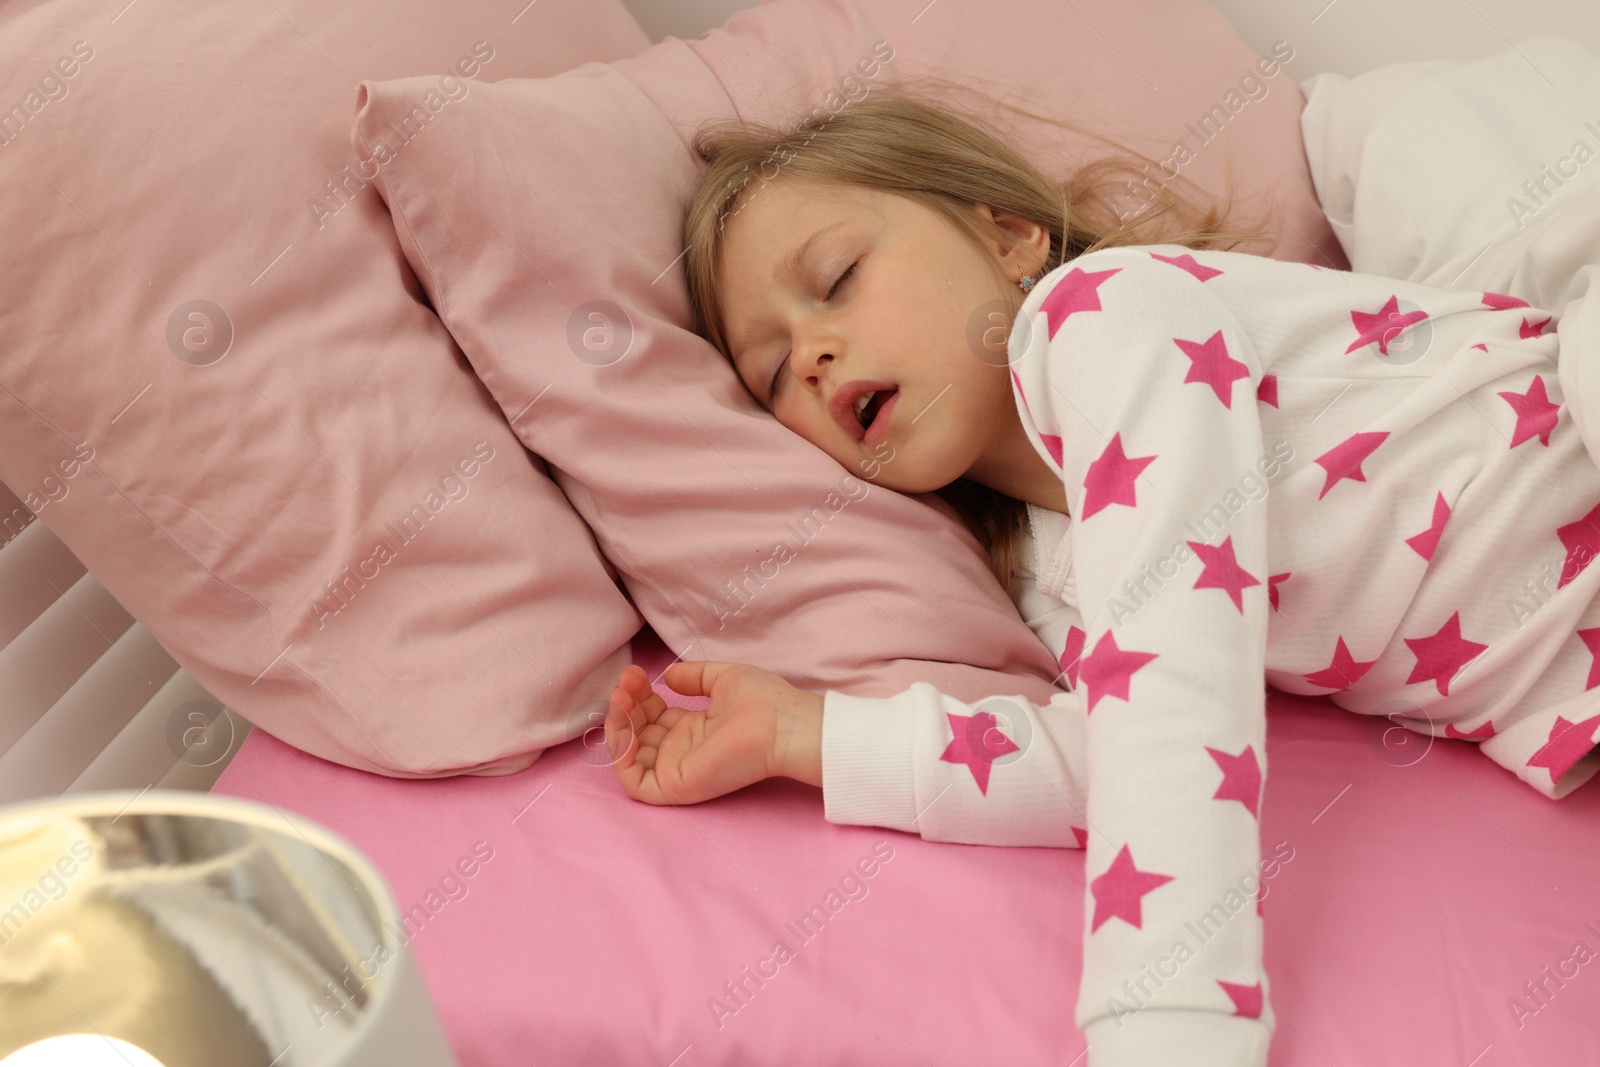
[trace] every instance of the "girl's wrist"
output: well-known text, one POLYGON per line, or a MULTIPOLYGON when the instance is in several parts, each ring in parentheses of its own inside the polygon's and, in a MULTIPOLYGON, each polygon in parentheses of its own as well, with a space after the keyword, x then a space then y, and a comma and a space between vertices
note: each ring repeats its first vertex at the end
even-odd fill
POLYGON ((779 711, 774 763, 777 775, 784 776, 822 788, 822 762, 821 751, 824 696, 794 688, 779 711))

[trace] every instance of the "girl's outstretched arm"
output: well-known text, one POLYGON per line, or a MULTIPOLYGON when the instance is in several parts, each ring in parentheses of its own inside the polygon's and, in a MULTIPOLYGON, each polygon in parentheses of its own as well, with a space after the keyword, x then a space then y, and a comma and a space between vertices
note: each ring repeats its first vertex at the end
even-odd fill
POLYGON ((940 842, 1028 846, 1083 847, 1085 833, 1084 718, 1080 696, 1066 691, 1041 709, 1019 696, 995 697, 971 707, 921 681, 893 699, 861 698, 830 690, 824 696, 797 689, 777 675, 754 666, 712 661, 681 661, 666 668, 665 681, 678 694, 710 697, 710 706, 702 712, 669 705, 651 688, 643 668, 630 664, 621 674, 605 722, 606 742, 618 780, 631 798, 656 805, 698 803, 780 775, 824 789, 825 816, 832 822, 892 827, 940 842))

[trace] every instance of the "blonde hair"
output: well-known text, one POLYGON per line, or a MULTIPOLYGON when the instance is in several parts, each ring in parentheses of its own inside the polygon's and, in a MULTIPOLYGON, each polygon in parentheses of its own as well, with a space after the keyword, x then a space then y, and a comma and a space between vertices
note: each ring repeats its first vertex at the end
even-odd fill
MULTIPOLYGON (((1266 231, 1228 232, 1220 229, 1234 203, 1200 214, 1186 201, 1162 187, 1155 191, 1158 205, 1115 227, 1109 222, 1107 197, 1115 172, 1126 169, 1136 183, 1146 177, 1133 162, 1153 160, 1069 122, 1045 117, 979 94, 944 79, 926 77, 878 88, 872 95, 830 113, 816 111, 789 130, 735 119, 713 120, 697 129, 691 147, 708 168, 687 210, 684 226, 688 294, 697 330, 731 362, 715 281, 724 227, 744 189, 760 174, 762 184, 784 173, 796 178, 849 184, 904 196, 943 216, 983 253, 1012 299, 1011 321, 1026 297, 987 248, 984 231, 996 232, 995 224, 975 210, 980 203, 1040 225, 1050 232, 1050 252, 1033 277, 1040 278, 1057 266, 1102 247, 1137 244, 1174 244, 1203 249, 1262 239, 1277 244, 1278 234, 1266 231), (1051 183, 1002 139, 985 131, 999 116, 935 101, 934 97, 969 93, 983 108, 996 103, 1014 113, 1115 145, 1129 158, 1108 157, 1083 165, 1057 186, 1051 183), (1171 212, 1177 213, 1167 232, 1143 228, 1171 212)), ((1024 502, 961 476, 936 492, 952 507, 987 554, 990 570, 1009 595, 1027 517, 1024 502)))

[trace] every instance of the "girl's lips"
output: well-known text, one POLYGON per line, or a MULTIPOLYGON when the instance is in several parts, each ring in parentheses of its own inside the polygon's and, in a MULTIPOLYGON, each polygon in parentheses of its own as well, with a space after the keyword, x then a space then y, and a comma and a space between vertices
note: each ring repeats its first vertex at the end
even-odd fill
POLYGON ((886 392, 896 388, 895 383, 865 380, 852 380, 837 387, 830 398, 827 407, 834 420, 857 442, 863 439, 865 429, 856 417, 855 402, 865 394, 873 392, 886 392))
POLYGON ((893 395, 882 405, 873 421, 867 429, 862 442, 868 446, 874 446, 882 440, 887 433, 891 418, 902 392, 897 388, 893 395))

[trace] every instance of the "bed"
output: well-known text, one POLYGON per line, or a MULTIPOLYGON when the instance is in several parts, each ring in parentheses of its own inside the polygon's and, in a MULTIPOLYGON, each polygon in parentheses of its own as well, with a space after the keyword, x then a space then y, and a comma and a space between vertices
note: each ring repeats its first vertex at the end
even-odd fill
MULTIPOLYGON (((377 280, 440 314, 425 327, 442 347, 446 324, 467 353, 458 370, 488 383, 471 412, 551 464, 502 487, 579 514, 596 539, 564 559, 570 602, 606 615, 557 657, 577 710, 527 735, 550 745, 531 763, 471 738, 495 731, 485 684, 452 702, 435 669, 372 691, 449 726, 391 762, 381 713, 339 735, 305 712, 327 689, 277 687, 250 703, 283 646, 248 648, 261 673, 198 654, 210 635, 242 645, 223 611, 175 628, 166 605, 122 595, 163 548, 153 536, 144 556, 111 554, 116 524, 98 541, 60 501, 0 550, 0 586, 49 574, 48 590, 0 603, 0 676, 13 681, 0 720, 0 788, 8 798, 87 788, 203 788, 314 818, 361 849, 388 878, 432 999, 462 1065, 581 1064, 1083 1064, 1084 1042, 1074 1023, 1084 884, 1081 851, 935 844, 901 833, 826 823, 819 791, 781 778, 690 808, 655 808, 626 800, 607 763, 593 697, 630 660, 656 679, 674 658, 712 658, 657 596, 668 584, 631 581, 650 562, 619 521, 608 484, 579 477, 560 440, 532 441, 518 420, 533 391, 505 391, 515 365, 490 361, 427 260, 426 232, 405 226, 403 170, 442 146, 419 140, 402 166, 375 180, 401 227, 369 201, 358 210, 394 244, 395 276, 377 280), (174 742, 195 715, 229 729, 224 758, 174 742), (423 773, 431 744, 480 773, 423 773), (47 521, 135 611, 125 611, 45 528, 47 521), (94 645, 93 657, 51 650, 72 638, 94 645), (140 671, 113 695, 119 657, 140 671), (381 739, 356 753, 364 728, 381 739), (401 247, 416 276, 400 279, 401 247)), ((1470 1067, 1600 1063, 1600 788, 1550 803, 1468 746, 1268 690, 1268 776, 1261 817, 1269 995, 1280 1021, 1270 1052, 1274 1067, 1384 1063, 1470 1067)), ((1407 223, 1416 205, 1358 197, 1352 144, 1363 138, 1374 166, 1415 175, 1412 191, 1426 197, 1429 160, 1397 163, 1376 119, 1358 133, 1325 116, 1303 145, 1332 232, 1326 238, 1289 219, 1305 262, 1342 245, 1356 269, 1563 298, 1600 212, 1600 193, 1575 195, 1540 220, 1571 247, 1530 246, 1502 234, 1488 256, 1461 239, 1444 254, 1407 223)), ((1473 60, 1520 45, 1502 34, 1516 17, 1600 51, 1600 15, 1584 4, 1478 5, 1460 18, 1354 0, 1296 6, 1232 0, 1215 4, 1260 56, 1289 40, 1299 54, 1291 73, 1313 99, 1312 75, 1343 77, 1416 58, 1473 60), (1381 15, 1393 29, 1376 41, 1364 28, 1381 15)), ((322 607, 317 623, 365 626, 356 612, 396 613, 403 634, 434 568, 461 563, 460 530, 415 572, 322 607)), ((628 4, 650 37, 695 39, 746 5, 637 3, 628 4)), ((524 14, 510 10, 483 32, 501 77, 543 77, 579 60, 513 51, 503 38, 524 14)), ((330 191, 304 249, 326 249, 354 213, 330 191)), ((338 73, 367 47, 337 26, 314 33, 338 73)), ((406 645, 367 636, 372 675, 405 673, 406 645)), ((1524 176, 1512 163, 1456 194, 1500 213, 1496 181, 1524 176)), ((429 30, 463 55, 478 32, 436 8, 429 30)), ((263 235, 234 273, 269 278, 281 242, 263 235)), ((581 56, 602 63, 643 44, 637 26, 581 56)), ((463 567, 449 587, 515 636, 512 623, 465 583, 463 567)), ((436 633, 439 665, 473 617, 466 612, 436 633)), ((778 665, 793 679, 813 668, 797 639, 778 665)), ((753 59, 703 54, 731 85, 753 59)), ((109 510, 112 493, 62 471, 63 481, 109 510)), ((507 656, 473 662, 480 677, 526 668, 507 656)), ((514 553, 517 516, 499 518, 495 543, 514 553)), ((372 79, 402 79, 422 69, 386 59, 372 79)), ((328 99, 347 100, 353 87, 321 70, 328 99)), ((659 103, 678 91, 666 70, 651 85, 659 103)), ((264 586, 285 555, 249 566, 264 586)), ((243 340, 270 318, 237 315, 243 340)), ((313 8, 288 6, 284 22, 305 24, 313 8)), ((6 475, 20 499, 38 478, 6 475)), ((102 406, 121 419, 131 390, 102 406)), ((290 385, 257 390, 282 405, 290 385)), ((489 94, 449 103, 463 115, 489 94)), ((325 678, 352 669, 329 656, 325 678)), ((494 200, 456 175, 480 205, 494 200)))
MULTIPOLYGON (((387 876, 415 937, 411 943, 460 1062, 485 1067, 537 1064, 1074 1064, 1085 1048, 1072 1018, 1081 948, 1082 852, 936 844, 903 833, 825 823, 819 790, 780 778, 693 808, 657 808, 629 801, 617 787, 598 731, 558 747, 515 776, 401 782, 318 761, 256 730, 216 784, 215 791, 289 808, 325 824, 363 849, 387 876), (440 881, 480 840, 494 852, 472 880, 440 881)), ((1600 944, 1600 790, 1582 790, 1554 805, 1462 743, 1418 737, 1383 720, 1360 720, 1325 701, 1268 692, 1268 777, 1262 815, 1267 968, 1280 1021, 1270 1053, 1274 1066, 1600 1064, 1594 1020, 1600 1016, 1600 981, 1577 946, 1600 944)), ((656 679, 673 657, 649 632, 634 642, 634 659, 656 679)))

